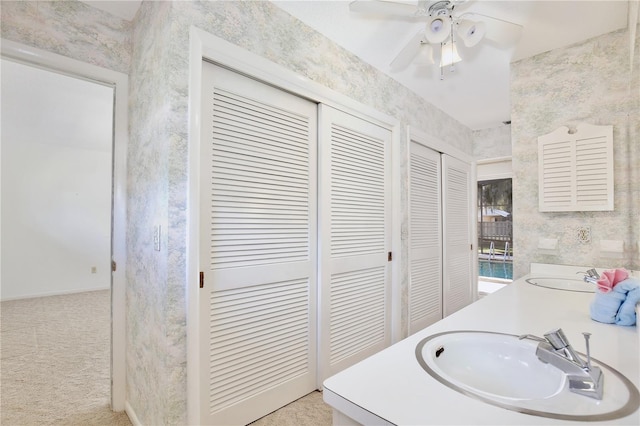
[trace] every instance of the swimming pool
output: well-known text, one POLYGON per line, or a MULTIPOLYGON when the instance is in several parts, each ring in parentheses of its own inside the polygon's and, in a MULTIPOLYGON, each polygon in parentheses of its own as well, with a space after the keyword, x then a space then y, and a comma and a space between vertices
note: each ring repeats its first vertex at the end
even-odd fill
POLYGON ((513 266, 512 262, 498 261, 478 260, 479 268, 478 275, 481 277, 489 277, 505 279, 512 279, 513 275, 513 266))

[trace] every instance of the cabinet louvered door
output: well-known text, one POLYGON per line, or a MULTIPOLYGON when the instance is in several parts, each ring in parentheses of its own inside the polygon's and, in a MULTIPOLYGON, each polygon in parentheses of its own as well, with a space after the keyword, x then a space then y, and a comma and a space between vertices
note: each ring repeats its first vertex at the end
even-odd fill
POLYGON ((435 322, 442 319, 442 234, 441 211, 441 166, 440 153, 415 142, 410 143, 410 178, 409 209, 410 213, 409 232, 409 334, 411 334, 435 322))
POLYGON ((474 276, 472 268, 473 262, 471 223, 473 219, 471 204, 470 176, 471 170, 470 165, 447 155, 442 153, 443 205, 442 216, 444 233, 443 242, 444 257, 443 262, 443 313, 445 317, 474 302, 474 276))
POLYGON ((544 144, 540 144, 541 159, 539 163, 543 164, 541 172, 541 180, 539 203, 541 207, 540 211, 544 211, 545 208, 565 209, 571 207, 573 199, 573 189, 574 163, 573 146, 571 140, 562 140, 544 144))
POLYGON ((613 150, 613 125, 597 126, 581 123, 573 132, 564 126, 538 138, 539 212, 574 211, 609 211, 614 209, 613 150))
POLYGON ((200 263, 204 279, 199 295, 200 335, 201 423, 219 425, 246 424, 316 389, 317 367, 316 355, 317 185, 317 108, 315 104, 205 62, 203 66, 203 92, 200 172, 200 263))
POLYGON ((390 345, 390 268, 388 258, 390 243, 390 159, 391 131, 327 106, 320 104, 320 187, 321 255, 320 266, 321 306, 321 375, 323 379, 390 345))

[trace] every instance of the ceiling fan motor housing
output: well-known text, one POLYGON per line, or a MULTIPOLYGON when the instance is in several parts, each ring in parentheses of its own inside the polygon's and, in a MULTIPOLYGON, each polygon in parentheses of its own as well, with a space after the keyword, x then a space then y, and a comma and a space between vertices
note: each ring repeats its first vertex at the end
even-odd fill
POLYGON ((432 3, 428 8, 428 12, 429 16, 438 16, 449 15, 454 6, 452 2, 448 0, 441 0, 432 3))

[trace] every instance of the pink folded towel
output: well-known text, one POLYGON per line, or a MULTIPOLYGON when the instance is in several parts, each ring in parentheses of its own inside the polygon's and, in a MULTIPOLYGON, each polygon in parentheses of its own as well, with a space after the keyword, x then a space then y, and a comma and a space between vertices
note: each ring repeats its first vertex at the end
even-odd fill
POLYGON ((606 293, 612 290, 615 285, 620 282, 626 280, 629 276, 628 271, 622 268, 618 268, 613 270, 605 270, 601 275, 597 282, 598 287, 602 292, 606 293))

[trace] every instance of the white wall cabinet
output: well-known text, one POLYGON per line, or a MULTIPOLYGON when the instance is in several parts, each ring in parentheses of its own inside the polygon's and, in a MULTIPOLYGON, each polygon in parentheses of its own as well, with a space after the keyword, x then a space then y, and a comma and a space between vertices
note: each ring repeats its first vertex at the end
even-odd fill
POLYGON ((564 125, 551 133, 538 137, 539 208, 539 212, 590 211, 614 211, 613 129, 612 125, 598 126, 582 123, 573 131, 564 125))

